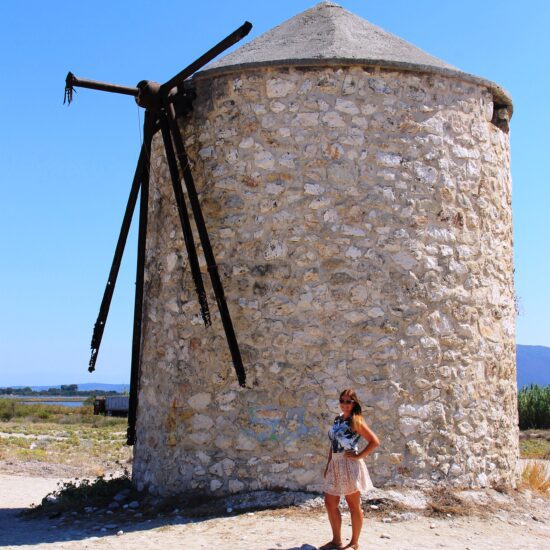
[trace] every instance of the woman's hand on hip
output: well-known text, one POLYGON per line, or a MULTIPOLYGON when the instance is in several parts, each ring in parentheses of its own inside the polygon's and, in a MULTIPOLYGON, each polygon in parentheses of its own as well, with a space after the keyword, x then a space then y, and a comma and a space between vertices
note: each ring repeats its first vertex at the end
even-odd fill
POLYGON ((359 455, 359 454, 352 450, 346 450, 345 453, 345 457, 349 459, 358 460, 362 458, 359 455))

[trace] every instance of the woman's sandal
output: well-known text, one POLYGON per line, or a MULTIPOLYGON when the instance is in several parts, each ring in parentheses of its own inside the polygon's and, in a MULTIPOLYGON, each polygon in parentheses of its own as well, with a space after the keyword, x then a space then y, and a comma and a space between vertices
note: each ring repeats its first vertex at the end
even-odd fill
POLYGON ((318 546, 318 550, 343 550, 345 545, 341 544, 343 543, 337 544, 332 541, 329 542, 319 547, 318 546))
POLYGON ((358 550, 359 550, 359 543, 355 543, 355 544, 350 543, 344 547, 345 549, 358 550))

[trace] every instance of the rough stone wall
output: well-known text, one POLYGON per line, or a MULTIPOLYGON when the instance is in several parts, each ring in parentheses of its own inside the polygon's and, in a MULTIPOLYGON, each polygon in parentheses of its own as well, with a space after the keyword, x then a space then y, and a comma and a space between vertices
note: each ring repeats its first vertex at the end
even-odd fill
MULTIPOLYGON (((212 292, 213 327, 205 329, 201 322, 160 139, 155 137, 147 254, 142 367, 134 464, 134 480, 155 492, 166 493, 196 489, 217 494, 262 488, 319 489, 328 448, 327 431, 337 410, 338 391, 353 386, 363 400, 366 420, 381 440, 381 447, 366 460, 375 484, 417 487, 442 482, 455 486, 514 485, 518 452, 511 202, 508 135, 492 124, 492 97, 483 87, 449 78, 351 67, 344 69, 267 69, 198 81, 195 108, 183 131, 248 376, 249 390, 238 387, 212 292)), ((211 287, 201 254, 205 282, 211 287)))

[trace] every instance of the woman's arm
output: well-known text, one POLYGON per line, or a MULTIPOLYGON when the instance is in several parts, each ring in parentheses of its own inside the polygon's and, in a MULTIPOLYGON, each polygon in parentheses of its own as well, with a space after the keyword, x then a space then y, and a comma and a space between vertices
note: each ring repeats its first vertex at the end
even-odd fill
POLYGON ((328 470, 328 467, 330 463, 332 456, 332 444, 329 449, 329 451, 327 463, 323 477, 327 477, 326 476, 328 470))
POLYGON ((369 443, 361 452, 355 455, 351 452, 346 452, 346 456, 359 459, 360 458, 365 458, 369 454, 375 450, 380 444, 380 440, 376 435, 370 428, 362 417, 358 418, 360 419, 354 418, 355 425, 354 426, 354 430, 367 440, 369 443))

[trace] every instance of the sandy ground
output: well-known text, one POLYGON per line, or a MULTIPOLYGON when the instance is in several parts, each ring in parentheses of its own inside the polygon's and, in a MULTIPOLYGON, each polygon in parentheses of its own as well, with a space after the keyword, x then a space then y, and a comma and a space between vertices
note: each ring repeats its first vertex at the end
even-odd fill
MULTIPOLYGON (((29 548, 44 549, 106 548, 113 549, 182 549, 265 550, 312 550, 330 539, 330 529, 324 513, 320 511, 304 511, 291 508, 273 511, 251 512, 239 515, 190 520, 178 515, 150 520, 134 520, 131 524, 119 525, 95 518, 82 516, 75 518, 68 527, 59 519, 25 519, 19 516, 19 511, 33 503, 38 503, 44 495, 55 488, 60 478, 0 473, 0 546, 17 549, 29 548)), ((361 540, 361 548, 422 550, 439 548, 458 549, 537 549, 550 548, 550 501, 534 497, 529 505, 512 511, 500 511, 489 519, 468 517, 437 519, 419 516, 411 520, 387 523, 381 518, 366 517, 361 540)), ((343 536, 348 538, 351 533, 349 514, 344 511, 343 536)))

